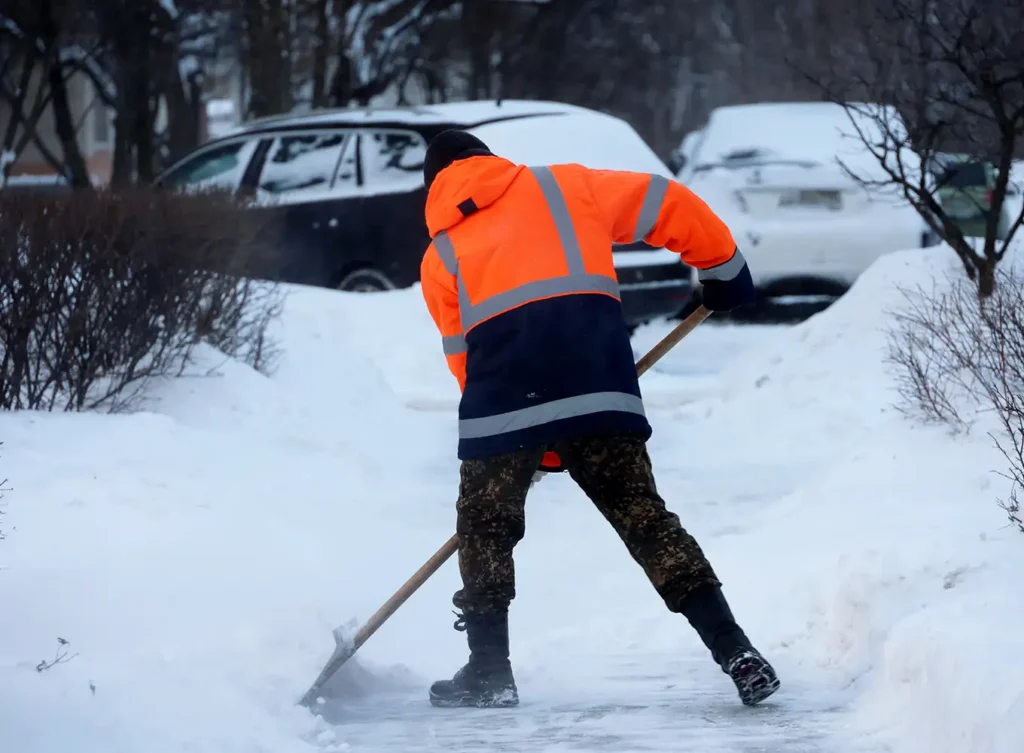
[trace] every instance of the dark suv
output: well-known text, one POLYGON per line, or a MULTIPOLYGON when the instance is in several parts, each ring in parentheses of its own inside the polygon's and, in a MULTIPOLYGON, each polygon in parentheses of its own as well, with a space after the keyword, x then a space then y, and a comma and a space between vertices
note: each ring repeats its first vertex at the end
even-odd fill
MULTIPOLYGON (((519 101, 485 101, 408 108, 331 110, 255 120, 194 150, 158 177, 157 184, 180 189, 227 188, 255 197, 255 212, 267 213, 275 247, 281 249, 268 276, 284 282, 335 288, 344 291, 379 291, 409 286, 419 281, 419 265, 429 240, 424 218, 425 193, 421 168, 428 140, 445 128, 461 128, 477 134, 495 153, 522 164, 578 163, 597 168, 651 172, 673 179, 665 165, 626 122, 592 110, 554 103, 519 101)), ((679 312, 691 298, 691 270, 672 252, 638 243, 613 248, 626 319, 631 326, 679 312)))

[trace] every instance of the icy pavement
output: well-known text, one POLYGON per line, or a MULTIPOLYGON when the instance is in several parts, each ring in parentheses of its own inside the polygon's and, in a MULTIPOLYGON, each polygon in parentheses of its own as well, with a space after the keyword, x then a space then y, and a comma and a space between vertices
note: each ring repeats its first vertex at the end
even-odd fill
POLYGON ((831 753, 857 750, 853 745, 835 742, 834 736, 844 717, 841 698, 829 703, 828 695, 789 684, 785 698, 750 709, 739 706, 734 691, 720 682, 709 683, 705 658, 684 660, 667 657, 619 657, 608 674, 594 678, 588 689, 552 687, 546 684, 520 683, 521 706, 512 710, 440 710, 425 706, 422 693, 386 694, 367 700, 335 705, 324 714, 339 726, 339 737, 358 750, 455 750, 467 753, 545 751, 606 751, 620 753, 651 751, 699 750, 703 753, 831 753))

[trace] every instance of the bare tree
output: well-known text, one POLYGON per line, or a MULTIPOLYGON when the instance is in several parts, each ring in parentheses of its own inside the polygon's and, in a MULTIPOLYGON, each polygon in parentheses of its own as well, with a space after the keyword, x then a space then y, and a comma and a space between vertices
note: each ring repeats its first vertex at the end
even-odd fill
POLYGON ((204 140, 205 109, 203 89, 209 67, 217 63, 226 44, 225 35, 228 28, 225 8, 226 0, 178 0, 176 5, 177 13, 166 15, 167 43, 160 48, 163 54, 157 65, 155 88, 166 104, 167 118, 164 131, 157 134, 160 166, 168 166, 204 140))
POLYGON ((29 144, 33 144, 56 171, 76 187, 91 186, 91 179, 78 142, 78 127, 74 121, 67 90, 68 72, 65 63, 69 50, 76 45, 76 36, 83 6, 78 0, 12 0, 0 13, 0 103, 6 105, 7 121, 0 145, 0 186, 5 180, 11 165, 29 144), (47 112, 52 118, 60 149, 59 153, 39 135, 40 122, 47 112))
MULTIPOLYGON (((383 100, 408 104, 487 98, 549 99, 595 108, 626 118, 659 154, 667 156, 687 131, 699 126, 713 107, 754 101, 821 99, 821 89, 786 66, 785 49, 800 49, 817 70, 835 59, 833 48, 852 50, 861 34, 835 21, 855 0, 810 3, 805 0, 509 0, 36 0, 8 0, 0 14, 38 14, 38 8, 53 7, 63 22, 68 8, 78 8, 70 43, 58 50, 61 69, 90 77, 105 106, 115 112, 115 183, 142 182, 203 139, 204 96, 228 67, 241 70, 239 108, 246 118, 322 106, 368 105, 383 100)), ((0 76, 7 99, 18 96, 25 54, 0 55, 0 76)), ((22 102, 24 126, 17 137, 31 143, 33 100, 22 102)), ((0 53, 21 43, 0 23, 0 53)), ((31 46, 32 66, 39 67, 47 49, 31 46)), ((52 160, 63 165, 65 156, 56 152, 52 160)))
POLYGON ((159 170, 199 144, 203 137, 203 88, 206 68, 217 61, 233 28, 230 22, 230 0, 176 0, 172 5, 155 0, 88 0, 88 51, 81 51, 74 62, 78 71, 90 77, 105 106, 115 111, 114 161, 112 181, 113 185, 150 181, 159 170))
POLYGON ((627 119, 658 153, 667 156, 687 131, 702 124, 711 108, 722 105, 778 99, 795 100, 820 99, 820 92, 787 66, 784 51, 794 43, 827 50, 828 44, 816 40, 816 6, 799 0, 776 0, 770 3, 756 0, 549 0, 545 3, 514 0, 484 0, 458 4, 457 12, 427 36, 427 60, 435 59, 434 49, 448 56, 444 61, 450 92, 465 98, 509 98, 550 99, 602 110, 627 119))
POLYGON ((329 100, 336 106, 354 103, 364 106, 391 88, 395 91, 400 102, 407 102, 404 90, 411 76, 419 71, 424 48, 424 38, 431 28, 457 5, 455 0, 362 0, 352 5, 343 37, 338 66, 332 81, 329 100))
POLYGON ((1024 220, 1024 212, 1012 217, 1004 230, 1000 226, 1014 157, 1024 146, 1024 0, 866 0, 854 6, 837 6, 825 26, 847 30, 839 53, 824 71, 795 56, 796 66, 820 88, 825 97, 846 107, 856 135, 877 161, 881 174, 850 170, 851 175, 872 189, 896 188, 915 208, 929 226, 955 250, 981 299, 992 295, 996 281, 995 269, 1024 220), (982 249, 976 250, 939 196, 956 178, 956 170, 940 170, 943 158, 953 151, 995 167, 996 180, 985 205, 977 206, 985 218, 982 249))

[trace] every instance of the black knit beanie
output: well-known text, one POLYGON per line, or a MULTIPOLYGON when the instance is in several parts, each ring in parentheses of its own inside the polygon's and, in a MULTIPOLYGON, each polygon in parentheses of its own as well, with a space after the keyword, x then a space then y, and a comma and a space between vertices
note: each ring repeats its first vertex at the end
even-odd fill
POLYGON ((455 161, 474 156, 494 156, 483 142, 475 136, 465 131, 452 129, 441 132, 433 138, 428 146, 424 161, 424 179, 425 185, 428 190, 438 173, 455 161))

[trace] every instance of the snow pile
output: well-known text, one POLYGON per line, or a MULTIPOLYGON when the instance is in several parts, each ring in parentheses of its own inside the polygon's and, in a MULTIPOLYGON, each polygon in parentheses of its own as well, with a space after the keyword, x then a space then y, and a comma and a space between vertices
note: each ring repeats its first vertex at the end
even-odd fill
MULTIPOLYGON (((716 543, 717 555, 734 571, 727 574, 759 622, 784 626, 771 651, 782 651, 792 671, 826 670, 837 688, 848 684, 857 690, 856 718, 861 730, 875 733, 906 753, 1009 753, 1020 748, 1019 720, 1024 709, 1024 680, 1006 667, 1024 644, 1019 627, 1024 621, 1024 536, 1008 527, 996 500, 1009 494, 1010 483, 992 472, 1006 467, 982 424, 971 437, 954 439, 941 428, 912 427, 891 408, 897 398, 884 363, 886 314, 902 304, 899 286, 911 288, 958 273, 958 263, 947 247, 888 255, 874 265, 843 300, 810 321, 775 338, 725 372, 725 394, 714 415, 729 426, 771 413, 776 417, 760 452, 760 462, 790 453, 822 462, 807 465, 807 476, 799 488, 768 511, 756 530, 716 543), (758 551, 756 578, 748 570, 752 552, 758 551)), ((755 452, 754 441, 728 449, 732 456, 755 452)))
MULTIPOLYGON (((425 703, 426 685, 456 669, 465 658, 465 636, 451 629, 450 597, 458 585, 457 568, 449 562, 372 638, 338 681, 348 692, 318 719, 294 705, 331 651, 330 628, 354 618, 362 622, 452 534, 457 483, 454 407, 459 396, 417 289, 372 296, 293 288, 277 332, 286 350, 278 372, 269 380, 208 350, 189 376, 153 388, 143 412, 128 416, 0 414, 0 477, 11 477, 0 554, 0 718, 6 748, 18 753, 180 751, 560 750, 815 750, 902 753, 1018 753, 1024 682, 1012 669, 1024 615, 1024 537, 1008 528, 994 500, 1009 490, 991 471, 1003 465, 983 431, 964 439, 909 424, 893 410, 892 382, 884 362, 886 312, 901 301, 895 284, 911 285, 957 267, 945 247, 886 255, 832 308, 797 327, 734 327, 708 321, 642 380, 655 433, 650 448, 660 491, 707 551, 747 632, 779 670, 784 687, 765 709, 745 710, 682 618, 668 613, 608 526, 566 476, 549 476, 530 493, 528 534, 516 552, 517 594, 512 613, 513 656, 524 706, 501 713, 437 713, 425 703), (53 659, 58 636, 70 641, 64 662, 37 672, 39 661, 53 659)), ((661 323, 637 332, 638 356, 668 330, 661 323)))
MULTIPOLYGON (((450 483, 432 489, 430 470, 419 466, 424 440, 414 416, 406 416, 373 363, 346 339, 355 317, 342 297, 326 291, 295 289, 280 328, 288 350, 273 381, 208 350, 187 377, 156 386, 142 412, 129 416, 24 414, 0 415, 4 468, 12 478, 0 555, 0 722, 7 749, 21 753, 49 751, 234 750, 305 751, 316 738, 329 748, 333 733, 294 704, 331 651, 331 628, 355 615, 367 617, 450 532, 453 517, 428 504, 432 496, 450 502, 450 483), (37 674, 36 663, 53 658, 58 636, 69 641, 70 660, 37 674)), ((363 689, 405 686, 406 671, 383 669, 373 674, 351 672, 342 679, 363 689)))

